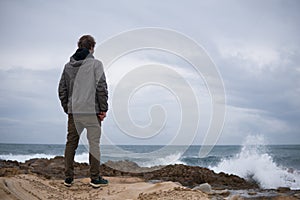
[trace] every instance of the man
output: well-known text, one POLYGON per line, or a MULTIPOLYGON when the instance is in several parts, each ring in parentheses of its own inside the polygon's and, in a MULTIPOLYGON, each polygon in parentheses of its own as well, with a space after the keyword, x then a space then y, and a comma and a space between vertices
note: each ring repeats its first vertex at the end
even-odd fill
POLYGON ((94 48, 96 43, 93 37, 89 35, 83 35, 78 42, 78 49, 70 59, 70 61, 65 65, 59 84, 58 92, 62 107, 68 115, 68 129, 67 140, 65 150, 65 176, 66 178, 64 184, 69 187, 72 185, 74 176, 74 168, 73 164, 74 160, 75 152, 78 146, 80 135, 85 127, 87 130, 87 137, 89 145, 89 153, 90 175, 91 180, 90 184, 94 187, 98 187, 107 185, 108 181, 104 179, 99 175, 100 159, 100 148, 101 122, 106 117, 106 113, 108 109, 108 98, 107 85, 102 63, 93 57, 94 48))

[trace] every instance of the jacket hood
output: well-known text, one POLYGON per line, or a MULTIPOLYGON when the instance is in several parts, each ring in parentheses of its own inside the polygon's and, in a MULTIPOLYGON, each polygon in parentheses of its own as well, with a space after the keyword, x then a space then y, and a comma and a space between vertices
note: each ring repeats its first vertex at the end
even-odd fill
POLYGON ((89 51, 88 49, 84 48, 82 48, 77 49, 75 53, 71 56, 70 60, 70 64, 74 67, 78 67, 81 66, 84 60, 89 57, 93 57, 93 56, 89 51))
POLYGON ((80 48, 78 49, 77 49, 75 53, 74 53, 72 57, 77 61, 82 60, 84 60, 90 52, 89 51, 87 48, 80 48))

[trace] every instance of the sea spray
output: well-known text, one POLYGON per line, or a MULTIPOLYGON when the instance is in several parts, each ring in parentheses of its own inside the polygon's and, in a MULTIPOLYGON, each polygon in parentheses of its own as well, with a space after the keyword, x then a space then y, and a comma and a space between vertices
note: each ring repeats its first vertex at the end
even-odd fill
POLYGON ((248 136, 246 140, 242 147, 240 152, 232 158, 222 160, 216 167, 210 167, 216 172, 223 172, 237 175, 246 179, 251 179, 259 183, 261 187, 267 189, 281 187, 289 187, 293 189, 300 189, 300 175, 297 170, 292 172, 276 163, 268 152, 268 150, 266 147, 264 138, 260 136, 248 136))

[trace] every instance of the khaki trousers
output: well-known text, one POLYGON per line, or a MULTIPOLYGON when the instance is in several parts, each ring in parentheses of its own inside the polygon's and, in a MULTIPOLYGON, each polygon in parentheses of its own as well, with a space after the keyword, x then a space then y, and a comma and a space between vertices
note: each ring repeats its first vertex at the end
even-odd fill
POLYGON ((99 177, 100 157, 100 146, 101 126, 101 122, 98 117, 94 114, 68 114, 68 129, 67 140, 65 150, 65 178, 74 178, 74 158, 81 134, 85 127, 87 130, 87 137, 89 145, 89 153, 90 175, 90 179, 96 179, 99 177))

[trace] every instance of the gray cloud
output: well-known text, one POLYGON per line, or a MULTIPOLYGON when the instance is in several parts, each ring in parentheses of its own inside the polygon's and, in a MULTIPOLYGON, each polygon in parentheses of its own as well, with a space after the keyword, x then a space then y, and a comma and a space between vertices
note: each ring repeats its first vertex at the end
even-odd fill
MULTIPOLYGON (((240 144, 247 134, 264 134, 271 143, 299 143, 300 97, 300 68, 299 64, 300 40, 300 15, 299 11, 300 2, 296 0, 286 1, 277 0, 273 1, 194 1, 176 2, 168 1, 109 1, 92 1, 84 5, 79 1, 51 1, 47 2, 27 1, 0 1, 1 44, 0 55, 0 92, 0 126, 1 142, 48 143, 63 143, 65 139, 66 119, 60 107, 56 92, 57 85, 62 67, 76 48, 76 40, 83 34, 89 33, 95 36, 98 44, 115 34, 128 29, 147 26, 153 26, 173 29, 181 32, 194 39, 205 48, 218 67, 225 85, 228 106, 225 126, 219 142, 240 144)), ((197 85, 197 79, 184 63, 175 59, 178 66, 177 70, 186 76, 189 81, 197 85)), ((135 110, 137 120, 142 113, 139 109, 150 102, 137 98, 135 110)), ((117 132, 112 134, 118 142, 127 143, 137 142, 117 132)), ((115 131, 113 119, 109 116, 104 127, 106 132, 115 131)), ((155 59, 170 65, 174 65, 174 59, 147 56, 146 59, 155 59)), ((172 135, 173 127, 167 127, 165 141, 172 135)), ((196 139, 196 144, 201 144, 204 135, 200 131, 196 139)), ((203 85, 196 88, 198 94, 205 93, 203 85)), ((113 80, 118 74, 108 73, 108 80, 113 80)), ((139 121, 142 125, 146 119, 139 121)), ((164 95, 161 100, 166 100, 164 95)))
POLYGON ((60 73, 60 70, 34 70, 18 68, 7 70, 0 70, 1 83, 0 88, 1 95, 0 102, 0 110, 1 142, 42 143, 61 143, 65 137, 65 120, 57 98, 57 84, 60 73))

